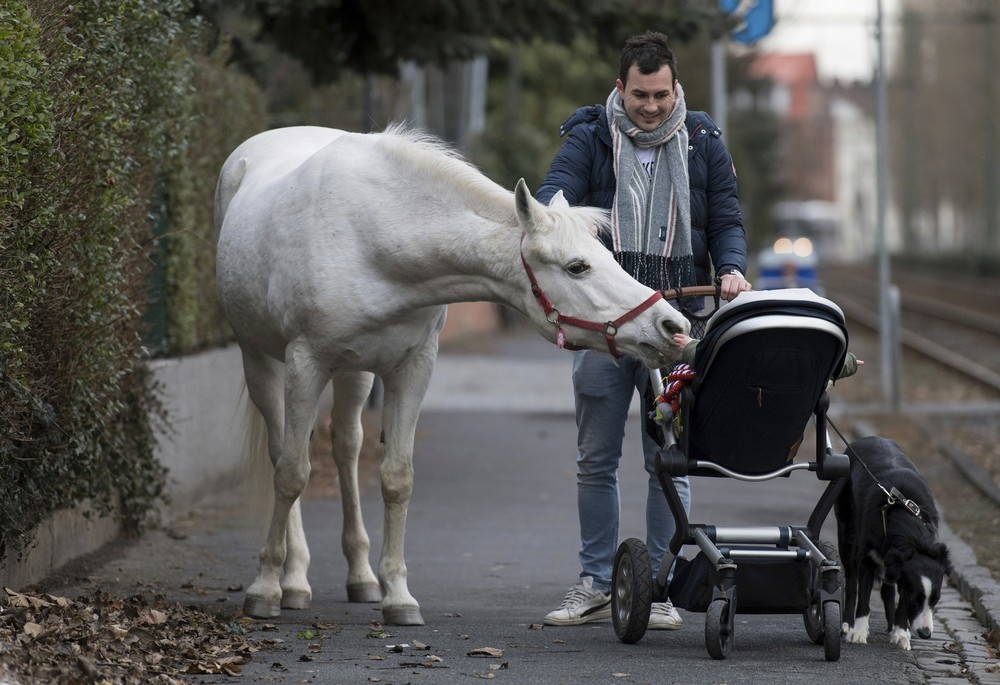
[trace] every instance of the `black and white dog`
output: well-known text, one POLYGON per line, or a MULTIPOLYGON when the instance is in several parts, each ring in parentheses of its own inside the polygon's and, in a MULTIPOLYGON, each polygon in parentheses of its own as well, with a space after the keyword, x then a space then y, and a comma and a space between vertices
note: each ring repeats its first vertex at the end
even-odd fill
POLYGON ((835 505, 840 555, 845 568, 846 589, 843 616, 847 642, 866 643, 869 633, 870 595, 876 580, 882 581, 880 592, 884 604, 891 642, 909 651, 911 631, 924 640, 933 634, 933 610, 939 599, 944 576, 952 570, 947 549, 937 538, 938 514, 929 486, 913 464, 893 441, 875 436, 852 441, 846 450, 851 460, 851 475, 835 505))

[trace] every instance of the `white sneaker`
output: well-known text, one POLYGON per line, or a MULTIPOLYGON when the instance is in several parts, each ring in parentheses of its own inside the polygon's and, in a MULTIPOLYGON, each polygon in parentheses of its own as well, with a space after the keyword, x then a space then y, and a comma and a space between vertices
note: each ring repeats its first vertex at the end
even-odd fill
POLYGON ((563 626, 578 625, 611 617, 611 600, 610 593, 604 593, 593 588, 593 577, 583 577, 578 584, 569 589, 559 608, 547 614, 544 620, 544 624, 549 625, 563 626))
POLYGON ((659 603, 652 603, 650 615, 647 630, 676 630, 681 628, 683 622, 681 617, 669 599, 665 602, 659 603))

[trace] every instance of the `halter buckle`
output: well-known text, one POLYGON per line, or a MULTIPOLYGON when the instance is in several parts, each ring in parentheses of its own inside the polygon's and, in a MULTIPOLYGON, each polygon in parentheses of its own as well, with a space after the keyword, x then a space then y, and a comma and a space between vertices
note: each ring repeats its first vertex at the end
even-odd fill
POLYGON ((558 310, 553 307, 550 311, 546 312, 546 320, 550 323, 558 327, 559 323, 560 314, 558 310))
POLYGON ((609 337, 613 337, 618 333, 618 328, 613 321, 609 321, 604 324, 604 334, 609 337))

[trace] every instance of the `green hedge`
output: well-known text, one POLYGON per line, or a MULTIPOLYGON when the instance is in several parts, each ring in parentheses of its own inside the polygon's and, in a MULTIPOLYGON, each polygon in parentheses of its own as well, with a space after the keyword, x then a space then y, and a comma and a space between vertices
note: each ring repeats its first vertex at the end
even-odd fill
POLYGON ((260 93, 206 54, 205 32, 191 17, 189 0, 91 0, 70 4, 52 0, 7 0, 0 10, 0 484, 0 551, 25 552, 36 524, 54 511, 89 499, 103 513, 114 511, 127 527, 140 527, 164 489, 165 469, 154 459, 155 422, 166 419, 142 362, 146 355, 142 342, 150 266, 157 256, 164 259, 169 318, 167 351, 196 348, 203 328, 224 337, 213 297, 203 298, 203 288, 215 267, 210 195, 217 171, 235 138, 263 126, 260 93), (150 217, 156 194, 164 198, 166 234, 154 242, 150 217), (219 102, 228 96, 235 104, 230 121, 219 102), (219 86, 202 97, 198 85, 219 86), (208 125, 205 118, 224 115, 208 125))

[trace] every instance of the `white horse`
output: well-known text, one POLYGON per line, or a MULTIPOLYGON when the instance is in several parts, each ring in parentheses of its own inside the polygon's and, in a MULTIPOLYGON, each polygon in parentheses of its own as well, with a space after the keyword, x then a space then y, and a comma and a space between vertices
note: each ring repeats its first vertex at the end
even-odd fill
POLYGON ((312 598, 307 576, 309 558, 298 501, 310 475, 308 444, 322 390, 332 377, 334 400, 331 429, 343 500, 342 547, 348 562, 347 594, 350 601, 380 601, 386 624, 423 625, 418 604, 407 589, 403 534, 413 482, 412 452, 419 409, 431 376, 448 302, 493 301, 522 312, 547 339, 635 355, 652 367, 665 366, 678 356, 671 334, 689 328, 685 319, 653 291, 630 278, 595 237, 607 214, 591 208, 570 208, 560 196, 547 208, 532 198, 522 179, 512 193, 498 186, 433 138, 395 127, 381 134, 357 134, 315 127, 294 127, 263 132, 240 145, 223 165, 216 194, 216 224, 220 231, 216 271, 220 300, 240 344, 249 396, 267 424, 267 450, 274 468, 274 506, 257 576, 245 595, 245 614, 273 618, 284 608, 308 608, 312 598), (385 509, 383 542, 377 580, 369 562, 369 540, 361 518, 356 465, 362 440, 361 414, 375 374, 383 380, 384 457, 379 472, 385 509))

